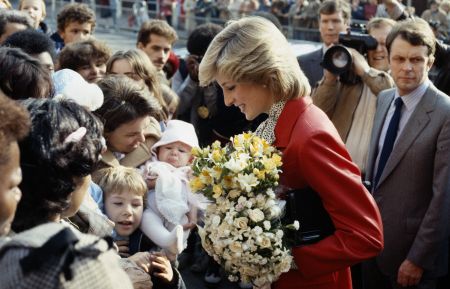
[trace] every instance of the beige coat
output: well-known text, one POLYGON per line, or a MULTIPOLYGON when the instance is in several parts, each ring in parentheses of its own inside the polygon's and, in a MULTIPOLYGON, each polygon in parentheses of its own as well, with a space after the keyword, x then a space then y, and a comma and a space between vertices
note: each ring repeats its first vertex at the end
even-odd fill
MULTIPOLYGON (((345 142, 349 133, 353 120, 353 118, 363 90, 363 82, 355 85, 347 85, 343 84, 338 81, 332 85, 324 83, 324 80, 322 79, 316 89, 313 91, 312 96, 314 104, 323 110, 334 124, 344 142, 345 142)), ((369 88, 373 94, 377 95, 383 90, 394 87, 394 81, 388 73, 371 68, 368 72, 363 75, 362 80, 369 88)))

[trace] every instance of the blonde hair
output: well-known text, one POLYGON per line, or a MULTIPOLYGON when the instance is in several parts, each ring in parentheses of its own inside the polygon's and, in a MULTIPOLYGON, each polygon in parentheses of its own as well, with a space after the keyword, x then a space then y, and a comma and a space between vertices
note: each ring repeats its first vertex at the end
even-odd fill
MULTIPOLYGON (((35 0, 41 3, 42 14, 42 18, 45 18, 46 16, 46 5, 44 1, 45 0, 35 0)), ((26 0, 20 0, 18 7, 18 10, 21 10, 23 5, 23 2, 26 0)))
POLYGON ((372 17, 368 23, 367 22, 366 28, 369 34, 373 29, 377 29, 387 27, 391 27, 391 28, 395 26, 397 22, 396 21, 389 18, 379 17, 372 17))
POLYGON ((304 96, 309 94, 311 89, 307 79, 301 70, 292 49, 284 36, 273 23, 261 17, 247 17, 236 21, 230 21, 226 28, 215 37, 209 46, 201 62, 199 69, 199 75, 200 85, 205 86, 213 82, 218 75, 225 76, 236 82, 247 82, 266 85, 275 97, 285 100, 304 96))
POLYGON ((121 166, 117 166, 113 167, 110 167, 98 170, 92 176, 93 181, 101 187, 103 191, 105 198, 113 194, 120 194, 124 192, 130 192, 136 195, 144 198, 146 194, 147 190, 147 185, 141 175, 137 169, 121 166))
POLYGON ((106 73, 111 75, 111 70, 113 65, 116 60, 125 59, 130 65, 133 71, 138 77, 144 81, 150 92, 157 101, 160 106, 161 114, 159 118, 166 120, 168 115, 168 110, 167 105, 163 98, 161 90, 161 86, 157 70, 156 69, 146 54, 142 51, 138 49, 131 49, 127 51, 118 51, 113 55, 109 59, 106 64, 106 73))
POLYGON ((162 90, 162 94, 163 98, 167 105, 168 110, 170 111, 171 108, 177 109, 180 101, 180 98, 177 93, 168 86, 169 85, 162 84, 161 86, 162 90))

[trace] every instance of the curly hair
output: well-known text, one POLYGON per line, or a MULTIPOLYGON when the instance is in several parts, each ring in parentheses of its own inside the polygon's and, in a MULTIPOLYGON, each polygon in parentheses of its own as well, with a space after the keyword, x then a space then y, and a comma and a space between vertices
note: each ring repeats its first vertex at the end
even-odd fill
POLYGON ((48 52, 54 61, 56 54, 54 42, 45 34, 36 30, 28 29, 14 33, 7 38, 3 44, 3 46, 10 47, 14 47, 22 49, 26 53, 30 55, 39 54, 44 52, 48 52))
POLYGON ((26 109, 19 105, 14 101, 10 99, 4 95, 0 93, 0 147, 2 148, 0 151, 0 166, 6 164, 9 160, 10 157, 8 148, 12 142, 18 141, 25 137, 29 130, 30 124, 30 120, 29 115, 26 109))
POLYGON ((91 9, 85 4, 74 3, 72 4, 68 4, 64 6, 57 16, 57 28, 60 32, 64 31, 67 26, 71 23, 76 22, 82 24, 87 23, 91 23, 91 33, 93 32, 96 24, 95 12, 91 9))
POLYGON ((105 64, 111 56, 111 51, 109 47, 104 43, 100 41, 93 39, 88 40, 82 41, 69 44, 62 49, 58 57, 59 69, 71 69, 76 71, 80 68, 85 65, 89 65, 92 60, 99 63, 105 64))
POLYGON ((0 47, 0 89, 8 96, 13 99, 40 98, 51 97, 53 93, 53 87, 52 80, 50 75, 38 60, 33 58, 18 48, 0 47))
POLYGON ((102 121, 104 125, 104 132, 109 133, 114 131, 121 125, 146 116, 153 116, 159 111, 150 102, 145 90, 136 83, 124 75, 110 75, 101 80, 97 83, 103 92, 104 96, 104 100, 103 104, 95 113, 102 121))
POLYGON ((95 116, 85 109, 72 101, 59 101, 51 99, 29 99, 22 102, 31 114, 31 129, 29 135, 19 143, 21 158, 21 166, 23 173, 23 180, 20 186, 23 194, 22 199, 19 204, 13 224, 13 230, 19 232, 43 223, 48 222, 58 214, 61 214, 70 207, 72 193, 76 188, 76 180, 92 173, 96 164, 99 160, 103 145, 101 140, 102 136, 102 124, 95 116), (67 137, 81 127, 86 128, 86 133, 79 141, 71 142, 64 142, 67 137))

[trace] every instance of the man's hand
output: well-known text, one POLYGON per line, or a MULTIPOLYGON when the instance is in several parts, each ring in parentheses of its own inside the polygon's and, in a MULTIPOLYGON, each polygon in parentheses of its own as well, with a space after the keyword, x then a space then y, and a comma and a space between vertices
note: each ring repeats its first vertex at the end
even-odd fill
POLYGON ((357 75, 361 77, 363 76, 366 71, 370 69, 370 67, 365 57, 361 55, 362 54, 352 48, 348 48, 352 54, 353 62, 353 68, 356 74, 357 75))
POLYGON ((130 260, 134 262, 135 263, 145 271, 148 273, 150 272, 151 266, 150 257, 150 253, 148 252, 139 252, 127 258, 130 260))
POLYGON ((115 242, 118 248, 118 252, 121 257, 126 258, 130 256, 129 251, 129 241, 127 240, 119 240, 115 242))
POLYGON ((397 283, 404 287, 411 286, 418 284, 421 278, 423 273, 423 269, 410 261, 406 259, 405 259, 399 268, 398 275, 397 283))
POLYGON ((151 265, 153 270, 153 274, 157 277, 168 283, 172 281, 174 276, 172 268, 170 262, 164 254, 160 252, 154 252, 150 254, 151 265))

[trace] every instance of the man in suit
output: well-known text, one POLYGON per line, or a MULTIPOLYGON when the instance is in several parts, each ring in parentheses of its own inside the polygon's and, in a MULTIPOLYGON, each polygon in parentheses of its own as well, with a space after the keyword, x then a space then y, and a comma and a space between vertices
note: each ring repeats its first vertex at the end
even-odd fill
POLYGON ((298 63, 308 79, 311 86, 314 87, 318 81, 322 79, 323 75, 323 69, 321 65, 322 59, 325 51, 331 46, 338 43, 339 39, 339 32, 345 32, 349 26, 351 14, 351 10, 347 1, 341 0, 326 0, 320 5, 319 12, 319 29, 322 41, 323 41, 323 47, 304 55, 298 57, 298 63))
POLYGON ((392 76, 397 88, 383 91, 378 96, 377 107, 369 152, 367 179, 372 182, 372 193, 380 209, 384 226, 385 246, 381 254, 363 264, 363 277, 365 288, 435 288, 437 277, 444 275, 447 270, 447 240, 450 221, 450 187, 448 182, 450 161, 449 157, 450 135, 450 98, 434 86, 428 79, 428 72, 433 63, 436 42, 433 34, 427 23, 421 19, 412 19, 396 24, 388 36, 386 43, 388 49, 392 76))

